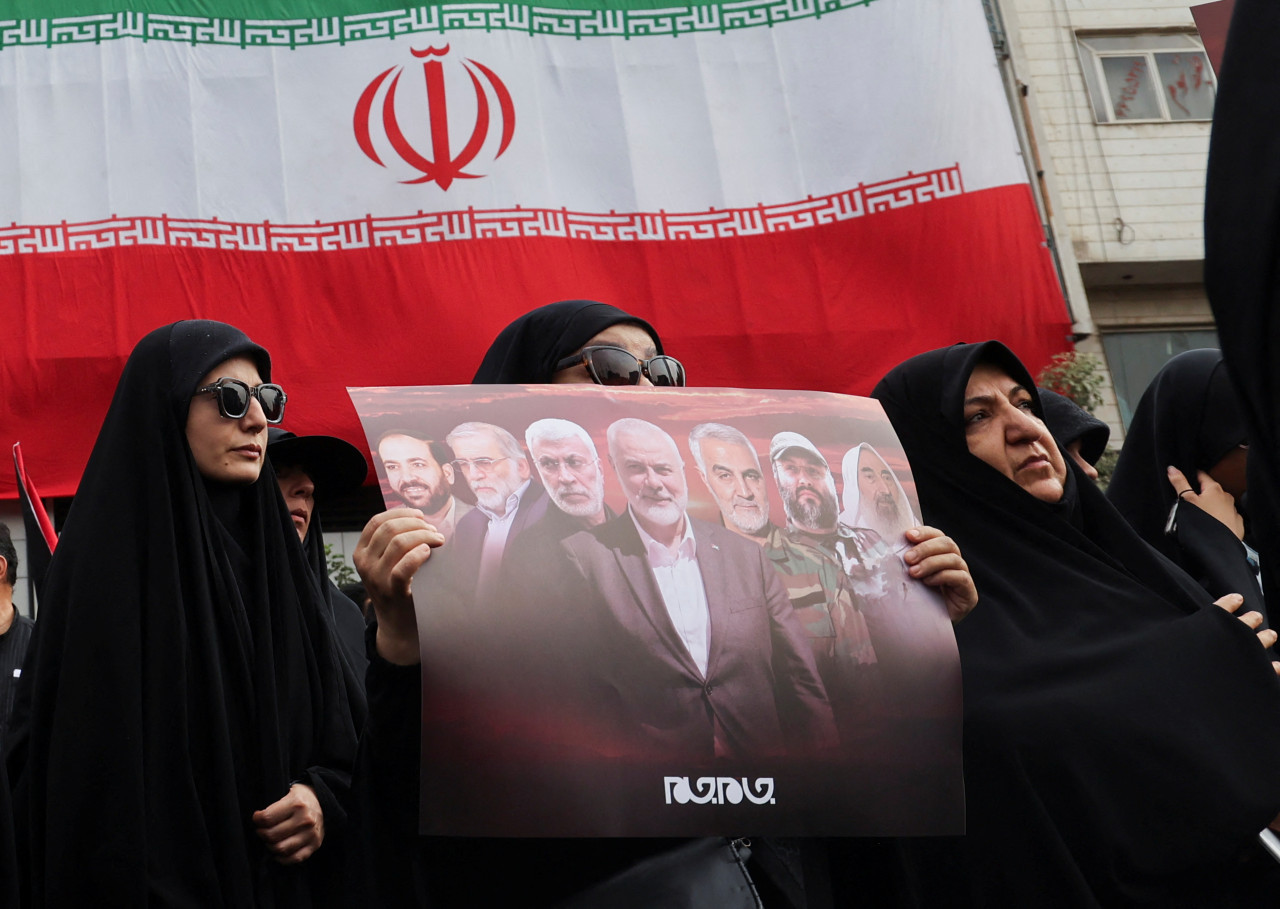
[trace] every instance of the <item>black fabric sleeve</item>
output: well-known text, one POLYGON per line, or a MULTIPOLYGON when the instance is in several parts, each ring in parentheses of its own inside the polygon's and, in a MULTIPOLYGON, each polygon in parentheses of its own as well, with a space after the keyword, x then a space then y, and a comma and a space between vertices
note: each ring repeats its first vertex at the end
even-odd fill
POLYGON ((352 781, 351 836, 352 851, 347 898, 350 905, 374 905, 389 908, 427 906, 423 842, 418 835, 421 693, 421 667, 393 665, 376 654, 376 619, 366 627, 366 651, 370 660, 365 682, 370 714, 361 735, 352 781))
POLYGON ((1225 525, 1196 505, 1182 501, 1177 506, 1173 534, 1182 557, 1180 563, 1206 590, 1214 600, 1231 593, 1239 593, 1246 601, 1237 614, 1255 611, 1264 616, 1264 627, 1271 627, 1263 594, 1243 543, 1225 525))

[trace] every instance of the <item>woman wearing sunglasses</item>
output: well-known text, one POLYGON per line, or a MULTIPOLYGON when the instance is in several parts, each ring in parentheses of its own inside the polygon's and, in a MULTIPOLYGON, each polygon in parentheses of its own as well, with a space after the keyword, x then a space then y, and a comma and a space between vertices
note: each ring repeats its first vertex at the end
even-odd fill
POLYGON ((353 710, 362 717, 364 703, 336 651, 330 620, 265 456, 268 424, 282 420, 287 395, 270 381, 270 355, 238 330, 217 322, 187 321, 158 329, 141 340, 128 360, 83 477, 48 574, 30 666, 19 695, 30 719, 14 756, 22 774, 14 779, 19 839, 25 841, 30 904, 54 907, 98 905, 312 906, 337 896, 335 856, 311 858, 341 826, 356 738, 353 710))
MULTIPOLYGON (((665 888, 661 904, 679 908, 683 896, 696 892, 695 878, 711 888, 708 904, 730 908, 749 905, 749 888, 731 855, 725 861, 723 840, 611 839, 538 840, 429 838, 416 836, 419 759, 420 675, 416 626, 408 581, 443 538, 411 509, 398 509, 376 516, 366 528, 354 558, 372 598, 378 619, 375 654, 367 678, 372 713, 363 744, 358 795, 371 812, 372 878, 369 896, 381 906, 556 905, 648 859, 656 865, 624 885, 631 905, 641 905, 655 881, 665 888), (720 888, 709 878, 721 873, 720 888)), ((658 335, 647 322, 613 306, 579 299, 549 304, 516 319, 496 337, 475 375, 474 384, 564 383, 654 386, 684 386, 684 367, 664 352, 658 335)), ((583 905, 617 905, 618 893, 585 898, 583 905)))
MULTIPOLYGON (((640 907, 741 909, 765 907, 824 909, 852 903, 832 895, 829 869, 839 865, 861 905, 890 905, 897 882, 891 862, 897 856, 878 846, 867 852, 858 841, 753 839, 748 850, 723 838, 477 839, 417 836, 421 670, 409 581, 444 538, 411 509, 396 509, 376 516, 366 527, 353 558, 372 598, 377 618, 376 645, 366 682, 372 712, 363 737, 357 787, 362 807, 370 810, 368 843, 373 847, 367 898, 381 906, 502 906, 636 909, 640 907)), ((473 379, 475 384, 588 383, 607 385, 684 386, 686 373, 679 361, 665 355, 659 336, 648 323, 614 306, 579 299, 549 304, 518 318, 497 335, 473 379)))
POLYGON ((679 361, 664 354, 659 336, 647 322, 611 305, 587 300, 570 300, 549 304, 525 314, 503 329, 492 343, 474 377, 473 384, 511 384, 530 383, 671 386, 685 386, 685 369, 679 361))

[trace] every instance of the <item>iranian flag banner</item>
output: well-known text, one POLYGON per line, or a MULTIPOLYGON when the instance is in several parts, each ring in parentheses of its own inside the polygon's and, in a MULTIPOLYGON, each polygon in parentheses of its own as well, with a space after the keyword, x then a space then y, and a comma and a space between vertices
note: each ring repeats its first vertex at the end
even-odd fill
MULTIPOLYGON (((444 3, 403 9, 382 0, 8 0, 0 14, 0 376, 0 424, 6 445, 20 440, 46 495, 72 493, 131 345, 156 325, 191 316, 232 322, 273 352, 276 379, 290 391, 288 428, 363 439, 344 387, 467 383, 495 332, 517 315, 554 299, 587 298, 610 302, 651 320, 697 385, 810 389, 862 394, 903 357, 950 342, 1000 337, 1036 368, 1068 344, 1069 321, 1036 213, 980 0, 749 0, 660 3, 444 3)), ((0 478, 0 498, 16 496, 14 483, 0 478)))

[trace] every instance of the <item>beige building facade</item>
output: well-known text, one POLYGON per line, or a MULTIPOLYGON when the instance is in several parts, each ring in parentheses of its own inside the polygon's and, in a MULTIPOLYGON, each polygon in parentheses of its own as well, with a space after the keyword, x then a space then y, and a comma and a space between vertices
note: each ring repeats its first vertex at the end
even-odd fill
POLYGON ((1203 196, 1216 78, 1185 0, 985 0, 993 37, 1047 233, 1053 245, 1074 322, 1078 350, 1101 356, 1109 372, 1106 402, 1100 416, 1113 425, 1113 447, 1123 438, 1123 427, 1149 379, 1169 357, 1184 350, 1218 344, 1203 284, 1203 196))

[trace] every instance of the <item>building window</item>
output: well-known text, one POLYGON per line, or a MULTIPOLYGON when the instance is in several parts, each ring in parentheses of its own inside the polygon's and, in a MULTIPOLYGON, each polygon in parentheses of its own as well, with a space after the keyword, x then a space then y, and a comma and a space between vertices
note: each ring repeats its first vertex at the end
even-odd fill
POLYGON ((1135 408, 1151 381, 1169 359, 1188 350, 1219 347, 1216 330, 1207 328, 1182 330, 1117 332, 1103 334, 1102 341, 1108 365, 1111 372, 1123 427, 1127 432, 1135 408))
POLYGON ((1077 36, 1080 59, 1096 119, 1098 123, 1204 120, 1211 120, 1216 90, 1216 81, 1206 53, 1197 37, 1175 33, 1077 36))

